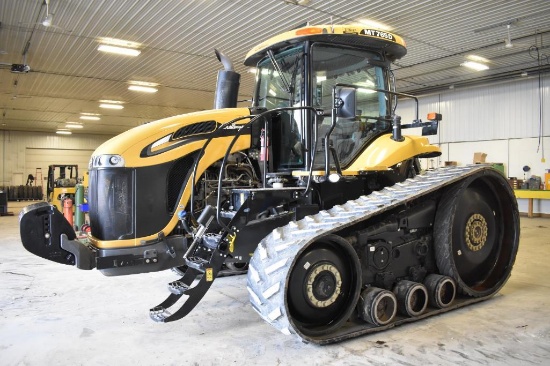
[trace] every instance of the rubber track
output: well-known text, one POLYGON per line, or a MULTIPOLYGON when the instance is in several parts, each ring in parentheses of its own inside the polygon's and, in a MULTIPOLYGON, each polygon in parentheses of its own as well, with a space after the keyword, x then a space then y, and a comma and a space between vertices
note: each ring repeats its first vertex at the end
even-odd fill
POLYGON ((319 337, 311 337, 300 332, 287 314, 285 296, 287 279, 295 260, 309 244, 324 236, 373 217, 405 203, 431 193, 474 174, 482 174, 483 170, 493 169, 488 165, 470 165, 472 166, 443 168, 427 172, 416 177, 350 201, 332 208, 290 223, 273 231, 260 242, 251 260, 248 273, 247 288, 252 306, 264 320, 285 334, 296 334, 305 341, 320 344, 333 343, 364 334, 387 329, 405 322, 413 321, 486 299, 491 296, 475 298, 458 298, 451 307, 444 309, 432 309, 417 318, 398 317, 397 320, 386 326, 376 327, 358 319, 351 319, 334 333, 319 337))

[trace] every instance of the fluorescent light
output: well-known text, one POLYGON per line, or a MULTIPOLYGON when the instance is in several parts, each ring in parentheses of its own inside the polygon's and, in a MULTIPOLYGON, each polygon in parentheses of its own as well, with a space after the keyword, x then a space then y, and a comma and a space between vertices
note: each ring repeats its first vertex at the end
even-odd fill
POLYGON ((154 93, 158 91, 158 89, 153 87, 148 86, 136 85, 130 85, 128 88, 128 90, 138 91, 150 93, 154 93))
POLYGON ((114 104, 102 103, 98 106, 101 108, 110 109, 123 109, 124 107, 123 105, 119 104, 114 104))
POLYGON ((83 115, 94 116, 101 116, 101 115, 97 113, 82 112, 79 114, 83 115))
POLYGON ((326 81, 327 77, 325 76, 320 76, 322 75, 318 76, 317 76, 316 80, 318 84, 319 83, 325 81, 326 81))
POLYGON ((138 81, 133 80, 127 82, 131 85, 135 85, 148 86, 155 87, 159 85, 158 83, 143 81, 138 81))
POLYGON ((473 55, 467 55, 466 58, 470 60, 475 62, 488 63, 490 62, 490 60, 481 56, 475 55, 471 54, 473 55))
POLYGON ((141 51, 137 49, 127 48, 122 47, 103 44, 99 44, 98 51, 117 54, 125 55, 134 57, 140 55, 141 51))
POLYGON ((67 122, 65 126, 65 128, 74 129, 82 129, 83 127, 83 125, 75 122, 67 122))
POLYGON ((268 92, 270 95, 275 96, 277 95, 275 91, 273 89, 269 89, 268 92))
POLYGON ((98 43, 127 48, 139 48, 143 45, 140 43, 126 40, 113 38, 109 37, 100 37, 97 39, 98 43))
POLYGON ((115 100, 99 100, 100 103, 117 104, 124 104, 124 102, 115 100))
POLYGON ((56 134, 71 135, 72 133, 71 131, 67 130, 58 130, 57 129, 56 134))
POLYGON ((481 71, 489 69, 489 66, 477 62, 471 61, 466 61, 461 64, 461 65, 477 71, 481 71))
POLYGON ((86 120, 100 120, 100 117, 95 116, 83 115, 79 117, 81 118, 79 119, 86 120))

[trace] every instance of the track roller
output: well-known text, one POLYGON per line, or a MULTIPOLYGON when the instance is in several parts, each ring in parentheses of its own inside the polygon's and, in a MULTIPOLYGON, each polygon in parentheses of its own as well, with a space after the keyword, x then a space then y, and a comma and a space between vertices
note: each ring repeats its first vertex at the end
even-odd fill
POLYGON ((402 280, 397 283, 393 290, 394 293, 397 299, 398 309, 401 314, 413 317, 419 316, 426 310, 428 302, 428 293, 426 288, 423 284, 406 280, 402 280))
POLYGON ((424 283, 428 291, 429 297, 429 304, 434 307, 439 308, 445 308, 449 306, 453 303, 455 297, 456 291, 456 286, 455 281, 451 278, 447 276, 440 275, 434 274, 430 274, 425 278, 424 283))
POLYGON ((367 322, 376 326, 381 326, 389 324, 395 317, 397 310, 397 298, 391 291, 375 287, 369 287, 361 293, 358 308, 358 312, 360 317, 367 322))

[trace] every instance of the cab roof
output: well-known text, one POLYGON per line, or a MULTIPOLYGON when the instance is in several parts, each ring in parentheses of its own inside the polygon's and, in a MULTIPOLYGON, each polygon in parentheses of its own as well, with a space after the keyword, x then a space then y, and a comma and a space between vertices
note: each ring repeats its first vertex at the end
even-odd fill
POLYGON ((377 29, 362 26, 352 25, 318 25, 314 26, 307 26, 288 31, 268 39, 255 47, 246 55, 244 63, 247 66, 255 66, 259 60, 264 57, 268 49, 276 49, 291 45, 306 40, 353 46, 357 47, 385 53, 387 59, 393 61, 402 57, 406 54, 406 46, 403 38, 393 33, 377 29))

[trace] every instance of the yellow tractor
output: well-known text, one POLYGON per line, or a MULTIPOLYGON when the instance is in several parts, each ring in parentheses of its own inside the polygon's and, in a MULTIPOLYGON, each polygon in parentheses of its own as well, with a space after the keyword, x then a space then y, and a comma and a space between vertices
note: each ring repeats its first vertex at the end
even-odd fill
POLYGON ((508 281, 519 244, 519 215, 513 192, 500 173, 485 165, 443 168, 421 173, 418 159, 439 156, 441 149, 430 144, 426 136, 402 135, 402 129, 417 128, 425 135, 436 134, 442 116, 432 112, 424 123, 419 117, 416 97, 397 92, 390 64, 407 53, 403 39, 393 33, 354 25, 303 26, 269 39, 247 53, 245 65, 257 68, 253 101, 250 107, 236 107, 240 77, 227 57, 215 51, 224 68, 218 76, 214 110, 171 117, 136 127, 102 144, 90 159, 88 200, 91 231, 86 240, 77 240, 73 229, 53 206, 43 203, 27 206, 20 215, 21 239, 28 251, 50 260, 88 270, 96 268, 109 277, 172 269, 182 276, 168 284, 169 297, 149 311, 153 321, 168 322, 183 318, 198 304, 218 275, 248 272, 247 286, 251 304, 260 316, 283 333, 297 335, 305 341, 324 344, 382 330, 481 301, 494 295, 508 281), (406 123, 395 113, 398 98, 412 98, 416 104, 416 118, 406 123))

